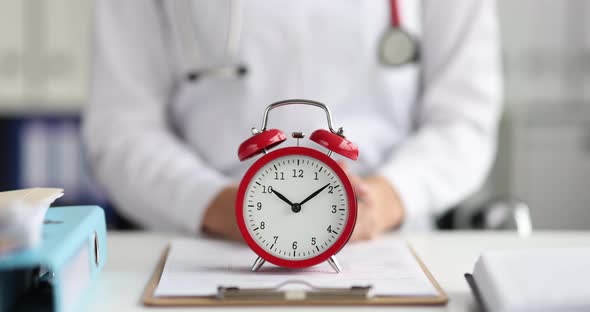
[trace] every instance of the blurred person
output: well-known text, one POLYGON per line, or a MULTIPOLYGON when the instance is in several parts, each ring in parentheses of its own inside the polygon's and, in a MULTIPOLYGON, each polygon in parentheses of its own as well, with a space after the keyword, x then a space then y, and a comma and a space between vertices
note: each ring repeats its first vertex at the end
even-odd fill
MULTIPOLYGON (((501 85, 498 30, 494 0, 399 1, 399 17, 402 27, 416 39, 419 59, 396 66, 388 66, 380 61, 382 35, 390 26, 391 1, 202 1, 194 1, 181 12, 169 8, 175 1, 131 1, 97 0, 96 5, 95 51, 89 102, 84 115, 84 137, 91 165, 122 215, 144 228, 212 234, 231 239, 241 239, 234 215, 237 184, 252 162, 240 163, 236 155, 239 144, 248 137, 250 128, 259 123, 266 105, 287 98, 305 98, 325 103, 331 108, 336 126, 344 126, 346 137, 359 146, 361 158, 355 163, 341 163, 349 175, 359 198, 358 219, 352 240, 370 239, 390 230, 426 230, 434 227, 434 218, 476 190, 485 178, 495 154, 497 126, 501 110, 501 85), (225 64, 246 64, 247 68, 236 68, 237 77, 209 74, 210 70, 225 64), (235 53, 227 53, 228 40, 237 22, 240 26, 235 53), (184 23, 184 31, 178 32, 179 23, 184 23), (239 18, 235 18, 237 2, 239 18)), ((306 132, 325 127, 325 116, 311 108, 294 108, 273 111, 270 121, 274 128, 306 132)))

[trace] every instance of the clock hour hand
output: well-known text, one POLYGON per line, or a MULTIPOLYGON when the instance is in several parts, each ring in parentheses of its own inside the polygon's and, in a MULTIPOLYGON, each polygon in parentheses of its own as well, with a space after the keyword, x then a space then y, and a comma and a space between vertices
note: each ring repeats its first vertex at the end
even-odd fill
POLYGON ((300 201, 299 205, 302 205, 316 196, 320 193, 331 184, 329 183, 324 186, 310 195, 301 202, 300 201))
POLYGON ((288 199, 283 195, 275 190, 276 189, 272 189, 272 192, 278 197, 285 202, 291 206, 295 205, 288 199))

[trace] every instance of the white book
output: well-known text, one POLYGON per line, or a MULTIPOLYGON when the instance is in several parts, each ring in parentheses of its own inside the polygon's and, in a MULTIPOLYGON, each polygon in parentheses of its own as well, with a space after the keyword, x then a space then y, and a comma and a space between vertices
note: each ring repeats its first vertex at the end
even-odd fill
POLYGON ((511 251, 494 251, 482 253, 475 265, 471 280, 475 286, 476 294, 487 311, 516 311, 520 312, 529 311, 590 311, 590 247, 579 248, 557 248, 511 251))

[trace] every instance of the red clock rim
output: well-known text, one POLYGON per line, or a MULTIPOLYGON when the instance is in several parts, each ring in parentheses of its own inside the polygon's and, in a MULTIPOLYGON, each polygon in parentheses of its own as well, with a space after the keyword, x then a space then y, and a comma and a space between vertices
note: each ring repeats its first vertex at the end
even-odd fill
POLYGON ((240 232, 248 245, 258 256, 271 263, 282 267, 293 268, 300 268, 309 267, 323 262, 341 250, 348 241, 352 233, 356 223, 357 207, 356 197, 351 183, 346 174, 336 161, 325 154, 314 149, 303 147, 288 147, 276 150, 265 155, 255 162, 246 172, 239 186, 235 209, 237 222, 240 232), (243 205, 246 189, 255 174, 266 164, 280 157, 290 155, 301 155, 315 158, 321 161, 334 171, 341 181, 346 192, 349 206, 347 223, 340 236, 332 246, 320 254, 311 258, 300 260, 288 260, 277 257, 269 253, 259 246, 248 231, 243 212, 243 205))

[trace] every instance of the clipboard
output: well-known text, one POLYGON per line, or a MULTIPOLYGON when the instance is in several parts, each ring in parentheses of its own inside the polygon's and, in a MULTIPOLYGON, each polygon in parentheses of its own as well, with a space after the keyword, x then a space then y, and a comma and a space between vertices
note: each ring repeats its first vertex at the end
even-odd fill
POLYGON ((408 247, 427 277, 438 293, 436 296, 372 296, 371 287, 332 288, 318 288, 303 282, 293 281, 280 284, 273 288, 242 289, 235 287, 219 287, 216 296, 176 296, 172 297, 162 296, 155 297, 154 293, 159 282, 167 259, 170 247, 168 246, 164 251, 142 295, 142 301, 145 306, 173 307, 188 306, 345 306, 365 306, 369 305, 382 306, 407 305, 445 305, 449 300, 447 295, 412 248, 408 247), (307 284, 308 290, 282 290, 283 286, 294 283, 301 284, 307 284))

